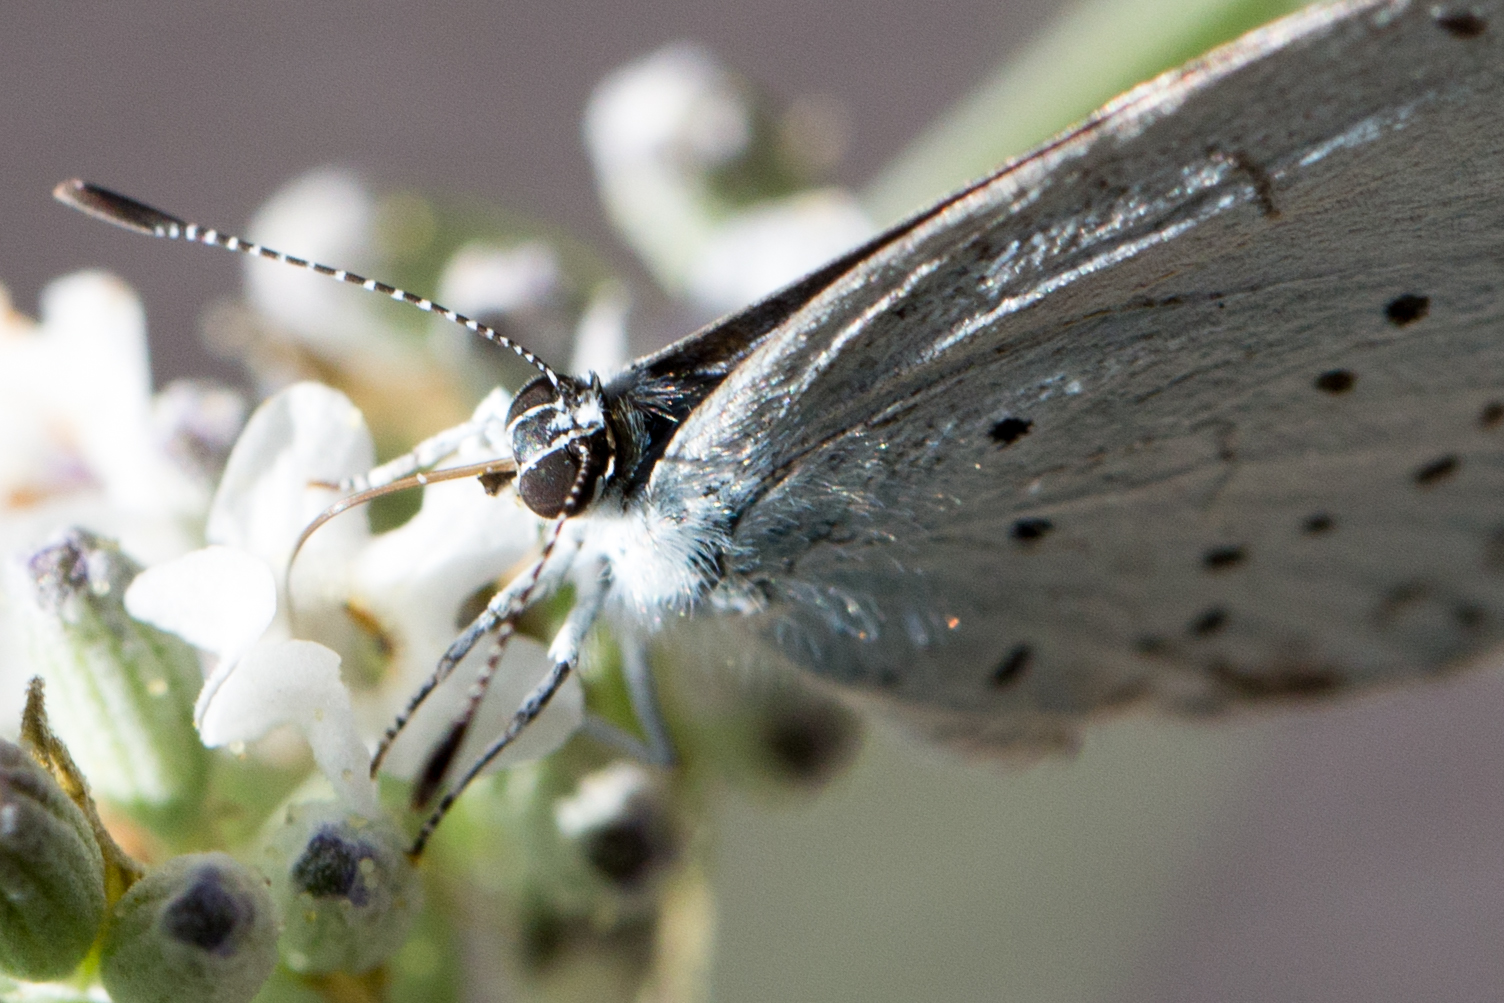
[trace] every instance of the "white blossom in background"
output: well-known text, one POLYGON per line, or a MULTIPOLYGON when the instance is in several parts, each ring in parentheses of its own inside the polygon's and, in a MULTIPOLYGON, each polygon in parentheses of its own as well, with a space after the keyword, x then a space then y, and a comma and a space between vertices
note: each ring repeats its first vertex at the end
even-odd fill
MULTIPOLYGON (((576 300, 557 249, 545 241, 531 239, 508 245, 490 241, 473 241, 459 248, 446 262, 437 287, 437 301, 465 315, 506 328, 502 333, 523 339, 531 350, 545 357, 558 359, 571 342, 577 311, 576 300)), ((480 372, 495 374, 498 349, 468 330, 436 317, 431 324, 429 343, 435 353, 455 372, 480 362, 480 372)))
POLYGON ((544 241, 527 241, 509 248, 482 242, 473 242, 462 247, 450 258, 439 284, 438 299, 459 312, 475 316, 492 313, 534 309, 560 297, 565 280, 557 252, 544 241))
POLYGON ((0 732, 14 734, 30 670, 23 613, 29 579, 21 565, 27 556, 66 528, 78 526, 115 540, 134 558, 145 564, 177 556, 200 542, 219 451, 239 427, 242 404, 234 393, 200 384, 174 384, 153 398, 143 310, 134 292, 116 278, 89 270, 55 280, 41 293, 39 323, 15 311, 0 288, 0 561, 8 567, 0 579, 0 732))
POLYGON ((39 324, 15 312, 0 291, 0 543, 8 553, 46 538, 71 522, 120 539, 128 551, 147 561, 180 552, 195 541, 211 486, 169 454, 170 429, 161 429, 153 409, 144 315, 136 295, 118 279, 100 272, 81 272, 52 282, 42 293, 39 324))
MULTIPOLYGON (((261 206, 247 226, 246 236, 278 250, 366 274, 376 262, 375 243, 376 204, 373 197, 354 172, 328 167, 309 171, 285 185, 261 206)), ((277 262, 248 257, 243 264, 246 300, 257 312, 305 344, 327 356, 338 357, 360 353, 393 351, 376 310, 380 297, 277 262)))
MULTIPOLYGON (((333 367, 341 386, 404 407, 403 394, 421 410, 458 391, 466 409, 499 384, 515 386, 527 378, 527 365, 468 330, 433 314, 426 323, 420 314, 359 289, 276 262, 251 257, 244 262, 246 301, 257 321, 244 333, 244 317, 218 334, 221 340, 251 342, 230 347, 249 350, 251 367, 265 394, 333 367)), ((433 290, 437 302, 495 327, 561 369, 578 359, 580 345, 597 341, 603 321, 623 326, 630 301, 620 284, 575 273, 555 243, 520 231, 467 241, 444 260, 433 290)), ((427 201, 412 195, 380 199, 351 171, 327 166, 307 172, 282 187, 256 213, 247 235, 278 250, 373 277, 390 277, 391 267, 382 247, 399 242, 406 257, 420 256, 434 239, 434 214, 427 201), (396 236, 381 239, 387 228, 396 236)), ((624 334, 608 332, 622 352, 608 359, 614 370, 627 362, 624 334)))
POLYGON ((839 188, 814 188, 741 206, 730 206, 712 189, 712 173, 748 155, 754 138, 752 98, 744 86, 701 47, 679 42, 612 73, 597 86, 586 110, 584 132, 602 198, 613 222, 669 292, 686 296, 712 315, 735 310, 799 278, 875 234, 875 228, 851 193, 839 188))
MULTIPOLYGON (((542 239, 523 239, 514 244, 475 240, 461 247, 446 261, 437 286, 437 301, 463 314, 494 326, 541 357, 578 375, 591 370, 606 379, 627 363, 626 322, 632 301, 622 284, 612 281, 599 282, 582 300, 557 248, 542 239)), ((465 328, 435 317, 428 342, 436 357, 451 371, 474 379, 490 379, 487 391, 504 372, 526 380, 528 371, 505 353, 465 328)))
MULTIPOLYGON (((520 562, 538 545, 538 520, 508 497, 491 498, 473 481, 428 486, 421 512, 395 531, 372 537, 361 512, 334 519, 313 535, 288 574, 293 547, 303 529, 339 495, 327 486, 371 469, 374 454, 363 418, 342 394, 318 384, 302 383, 282 391, 259 407, 236 445, 210 511, 207 547, 149 569, 137 578, 125 598, 131 615, 177 634, 212 655, 215 663, 195 712, 204 743, 216 747, 251 742, 286 723, 303 731, 321 769, 344 797, 361 806, 375 796, 366 776, 367 751, 455 635, 457 613, 467 598, 520 562), (376 679, 341 677, 341 658, 355 650, 362 629, 374 624, 391 653, 376 679)), ((516 706, 547 669, 540 645, 514 638, 475 732, 481 742, 516 706)), ((411 773, 458 705, 474 662, 466 662, 434 696, 387 761, 396 774, 411 773)), ((574 731, 583 715, 583 693, 577 683, 562 692, 536 726, 496 764, 502 766, 548 753, 574 731)), ((495 448, 478 435, 462 443, 452 458, 458 464, 495 457, 495 448)), ((482 417, 505 410, 511 400, 499 392, 482 404, 482 417)))
POLYGON ((632 305, 630 297, 624 287, 616 283, 603 283, 596 291, 578 322, 569 367, 571 373, 582 376, 593 372, 605 382, 625 368, 630 361, 628 338, 628 320, 632 305))

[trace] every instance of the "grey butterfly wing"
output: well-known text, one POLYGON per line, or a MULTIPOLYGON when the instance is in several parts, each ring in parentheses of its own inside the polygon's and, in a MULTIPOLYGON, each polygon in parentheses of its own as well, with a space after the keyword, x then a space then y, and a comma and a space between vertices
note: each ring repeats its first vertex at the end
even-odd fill
POLYGON ((722 596, 761 604, 754 620, 793 660, 825 678, 886 694, 943 733, 988 743, 1055 741, 1083 713, 1141 697, 1199 710, 1276 694, 1320 693, 1435 671, 1485 653, 1504 638, 1504 18, 1497 3, 1443 15, 1418 5, 1353 3, 1308 10, 1127 95, 1084 126, 930 215, 861 260, 762 338, 678 430, 651 476, 655 494, 719 508, 730 534, 722 596))

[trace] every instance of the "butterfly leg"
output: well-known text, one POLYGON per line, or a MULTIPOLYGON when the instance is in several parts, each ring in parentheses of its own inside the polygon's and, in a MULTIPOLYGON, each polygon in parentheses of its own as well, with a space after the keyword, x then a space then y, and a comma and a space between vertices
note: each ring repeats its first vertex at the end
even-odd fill
POLYGON ((420 855, 437 826, 469 784, 537 718, 577 665, 584 639, 599 614, 605 591, 597 578, 591 580, 591 585, 581 587, 580 595, 549 647, 550 669, 519 706, 501 735, 487 747, 445 793, 421 828, 409 852, 414 857, 420 855))
POLYGON ((472 683, 463 709, 450 724, 443 737, 431 748, 417 777, 410 799, 413 808, 425 808, 436 793, 479 710, 514 630, 513 621, 508 619, 502 622, 485 663, 472 683))
POLYGON ((642 739, 597 715, 586 715, 583 727, 587 734, 639 761, 654 766, 672 766, 676 760, 676 752, 662 715, 661 708, 644 641, 638 637, 629 637, 621 640, 622 672, 633 714, 643 734, 642 739))
POLYGON ((470 421, 440 432, 416 445, 411 451, 361 474, 341 480, 336 487, 342 492, 348 493, 382 486, 433 466, 456 451, 466 439, 481 432, 485 421, 470 421))
POLYGON ((336 487, 345 492, 359 491, 381 486, 433 467, 445 458, 459 451, 468 438, 478 437, 495 447, 503 458, 510 458, 509 444, 504 434, 505 418, 511 398, 498 388, 487 396, 468 421, 441 431, 417 444, 412 450, 360 475, 342 480, 336 487))
POLYGON ((528 568, 515 577, 491 599, 487 606, 451 644, 438 661, 433 671, 386 730, 372 758, 370 775, 375 776, 395 740, 430 694, 450 676, 455 668, 485 635, 504 625, 505 634, 498 642, 503 644, 511 631, 515 620, 526 608, 545 567, 551 557, 560 537, 565 519, 561 517, 554 522, 547 535, 541 554, 528 568))

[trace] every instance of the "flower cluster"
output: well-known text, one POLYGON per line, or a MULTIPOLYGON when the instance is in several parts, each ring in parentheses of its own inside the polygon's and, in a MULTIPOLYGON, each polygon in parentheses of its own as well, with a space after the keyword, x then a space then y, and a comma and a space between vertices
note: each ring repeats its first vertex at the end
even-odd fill
MULTIPOLYGON (((38 323, 0 306, 0 722, 23 722, 18 745, 0 744, 1 997, 72 1000, 460 998, 458 943, 483 938, 509 952, 511 978, 522 989, 624 999, 651 985, 673 999, 701 994, 710 902, 701 866, 707 780, 804 785, 843 762, 856 734, 844 711, 784 680, 742 672, 708 685, 697 669, 724 652, 707 637, 652 655, 661 707, 640 721, 624 664, 646 664, 599 627, 581 668, 452 813, 421 860, 407 852, 424 814, 404 807, 410 779, 451 724, 489 652, 482 644, 422 703, 372 778, 371 752, 465 622, 541 548, 545 524, 512 497, 469 479, 435 483, 308 528, 354 485, 386 482, 417 469, 478 464, 510 455, 497 433, 525 370, 452 326, 294 269, 248 260, 243 302, 206 313, 209 343, 245 364, 250 390, 182 382, 152 394, 142 305, 119 280, 93 272, 62 278, 44 293, 38 323)), ((707 313, 741 306, 873 231, 850 193, 810 182, 828 156, 796 106, 784 116, 700 49, 675 45, 604 81, 587 112, 587 137, 608 208, 661 283, 707 313)), ((247 234, 271 246, 411 283, 577 371, 610 375, 628 359, 629 290, 576 245, 411 194, 372 195, 353 174, 323 169, 292 182, 260 211, 247 234)), ((567 602, 541 602, 517 626, 457 762, 474 758, 548 668, 544 646, 567 602)))

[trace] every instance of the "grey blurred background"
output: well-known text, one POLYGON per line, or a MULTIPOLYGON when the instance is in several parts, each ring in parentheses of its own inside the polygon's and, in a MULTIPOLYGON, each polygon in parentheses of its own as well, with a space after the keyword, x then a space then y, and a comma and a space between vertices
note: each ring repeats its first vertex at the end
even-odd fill
MULTIPOLYGON (((1504 981, 1504 679, 1488 673, 1342 705, 1197 726, 1131 719, 1091 731, 1081 757, 1023 771, 960 761, 877 728, 863 760, 821 797, 777 806, 739 800, 725 808, 718 850, 719 953, 714 983, 718 1000, 1495 1000, 1504 981)), ((197 346, 200 308, 239 287, 233 259, 120 234, 56 207, 46 195, 57 179, 82 174, 212 225, 237 228, 282 181, 326 162, 357 167, 377 185, 484 196, 588 238, 631 270, 600 214, 579 137, 579 113, 593 83, 606 71, 671 39, 695 38, 778 95, 829 94, 847 110, 853 139, 838 179, 857 185, 1051 16, 1051 1, 940 0, 695 2, 518 4, 457 0, 411 3, 5 2, 0 45, 0 120, 6 183, 0 190, 0 278, 26 312, 47 279, 82 266, 106 266, 136 286, 147 305, 158 377, 230 373, 197 346)))
POLYGON ((197 313, 209 299, 235 291, 240 268, 228 255, 191 253, 106 231, 56 207, 46 195, 59 179, 81 175, 221 229, 240 226, 279 185, 309 167, 333 162, 361 170, 374 186, 483 196, 577 233, 630 266, 599 210, 580 136, 580 113, 595 81, 620 64, 677 38, 697 39, 777 94, 833 96, 849 117, 852 141, 838 180, 863 182, 949 102, 961 97, 1003 54, 1043 24, 1053 1, 930 3, 780 0, 734 3, 659 0, 605 5, 578 0, 531 4, 464 0, 203 4, 167 1, 6 3, 0 46, 0 114, 7 182, 0 194, 0 274, 20 307, 31 310, 41 285, 61 272, 87 265, 108 266, 134 284, 147 304, 158 376, 202 373, 213 364, 196 344, 197 313))

